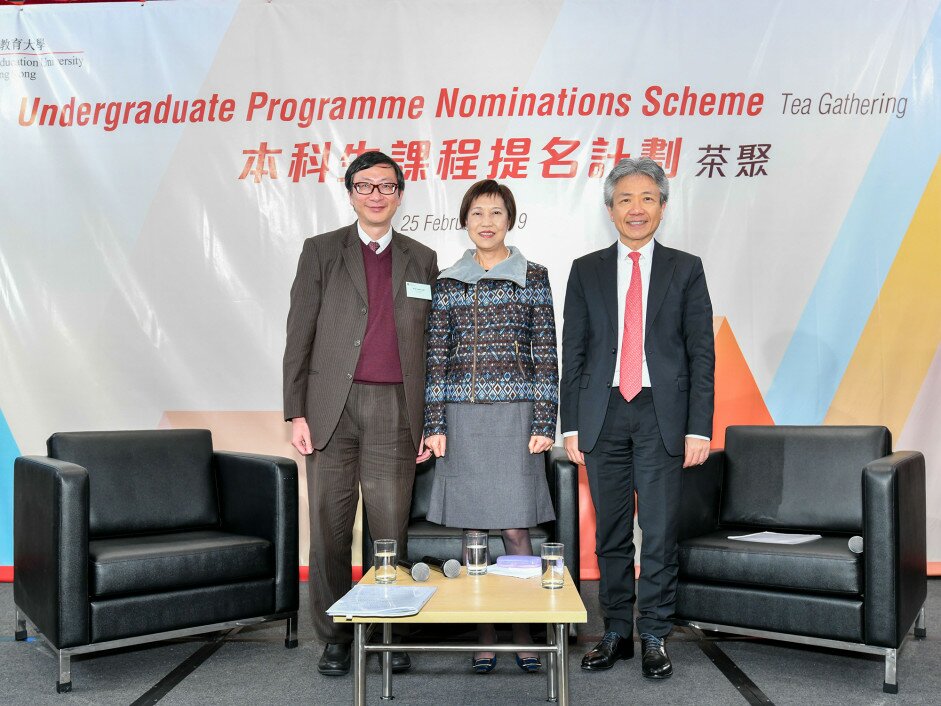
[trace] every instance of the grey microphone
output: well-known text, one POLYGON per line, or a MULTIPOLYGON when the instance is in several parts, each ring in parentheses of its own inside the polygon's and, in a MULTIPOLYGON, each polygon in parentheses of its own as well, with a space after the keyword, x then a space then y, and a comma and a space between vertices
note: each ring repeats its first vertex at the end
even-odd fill
POLYGON ((430 571, 428 565, 422 562, 413 562, 405 560, 399 560, 397 563, 399 567, 405 568, 410 574, 412 579, 417 582, 422 582, 427 581, 430 576, 430 571))
POLYGON ((445 560, 429 556, 423 556, 422 561, 430 567, 442 573, 448 578, 453 578, 459 575, 461 566, 460 562, 454 559, 449 559, 445 560))
POLYGON ((848 541, 848 547, 850 551, 856 554, 860 554, 863 553, 864 544, 863 537, 858 535, 856 536, 852 536, 848 541))

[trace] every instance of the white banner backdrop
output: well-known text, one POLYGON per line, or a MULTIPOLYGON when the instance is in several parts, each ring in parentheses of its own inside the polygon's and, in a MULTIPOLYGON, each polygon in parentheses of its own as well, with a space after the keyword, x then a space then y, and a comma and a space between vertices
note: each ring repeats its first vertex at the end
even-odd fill
POLYGON ((941 71, 938 1, 724 2, 451 1, 170 0, 163 2, 0 8, 0 152, 5 164, 0 214, 0 564, 11 565, 12 458, 18 453, 44 453, 44 440, 56 430, 205 426, 213 429, 216 446, 290 455, 289 432, 280 417, 280 366, 290 285, 303 238, 354 221, 341 178, 348 160, 362 149, 380 149, 398 158, 409 178, 396 227, 436 249, 442 266, 456 259, 469 242, 454 222, 461 196, 474 180, 494 176, 514 189, 521 217, 508 241, 549 269, 559 317, 570 260, 615 240, 602 203, 601 179, 618 156, 652 156, 674 177, 660 239, 703 257, 715 310, 743 362, 733 383, 756 388, 760 405, 775 423, 880 423, 891 427, 897 447, 923 450, 929 469, 929 559, 941 562, 941 491, 933 461, 941 450, 937 434, 941 330, 940 291, 930 275, 941 255, 938 232, 941 104, 934 79, 941 71), (921 314, 902 349, 888 339, 907 322, 887 315, 889 299, 921 314))

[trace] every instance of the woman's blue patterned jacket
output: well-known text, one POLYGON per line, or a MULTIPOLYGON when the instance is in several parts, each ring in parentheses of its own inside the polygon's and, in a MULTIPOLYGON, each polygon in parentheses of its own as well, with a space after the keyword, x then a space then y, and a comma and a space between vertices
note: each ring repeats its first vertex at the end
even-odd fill
POLYGON ((544 266, 527 261, 516 248, 511 247, 509 257, 486 272, 473 258, 474 250, 468 250, 456 264, 442 272, 434 286, 431 311, 427 327, 427 359, 424 435, 447 434, 445 402, 480 403, 534 401, 532 434, 555 438, 558 397, 558 364, 554 312, 548 272, 544 266))

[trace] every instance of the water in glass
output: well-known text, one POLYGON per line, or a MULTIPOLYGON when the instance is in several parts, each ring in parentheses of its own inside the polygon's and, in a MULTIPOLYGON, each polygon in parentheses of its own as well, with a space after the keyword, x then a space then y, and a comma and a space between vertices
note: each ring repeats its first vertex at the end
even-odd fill
POLYGON ((563 584, 563 570, 564 564, 563 557, 560 553, 559 555, 542 555, 542 587, 552 589, 561 588, 563 584))
POLYGON ((483 543, 479 544, 473 544, 467 545, 465 561, 468 575, 481 575, 487 573, 488 557, 488 548, 486 544, 483 543))
POLYGON ((394 583, 396 575, 396 553, 392 551, 381 551, 374 554, 375 583, 394 583))

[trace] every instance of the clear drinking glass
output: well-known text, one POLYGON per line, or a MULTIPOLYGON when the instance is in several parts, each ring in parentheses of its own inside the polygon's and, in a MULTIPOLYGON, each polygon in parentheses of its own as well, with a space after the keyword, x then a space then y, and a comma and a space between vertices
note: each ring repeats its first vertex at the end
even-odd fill
POLYGON ((544 543, 541 548, 542 580, 542 587, 549 589, 557 589, 563 586, 564 573, 563 544, 559 543, 544 543))
POLYGON ((374 556, 375 582, 378 584, 389 584, 396 582, 397 548, 397 543, 395 539, 378 539, 374 541, 374 556))
POLYGON ((464 535, 464 561, 468 575, 482 575, 487 573, 487 567, 489 562, 488 539, 488 533, 479 531, 467 531, 464 535))

